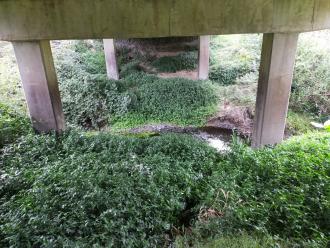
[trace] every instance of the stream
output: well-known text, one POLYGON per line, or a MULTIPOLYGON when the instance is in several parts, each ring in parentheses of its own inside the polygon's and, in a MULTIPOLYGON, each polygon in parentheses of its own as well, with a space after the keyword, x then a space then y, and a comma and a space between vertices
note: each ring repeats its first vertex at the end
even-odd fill
POLYGON ((232 137, 233 132, 231 130, 219 128, 211 127, 194 128, 192 127, 181 127, 170 125, 147 125, 145 126, 131 129, 125 132, 131 134, 153 133, 158 134, 174 133, 189 134, 195 137, 206 141, 209 145, 215 149, 220 152, 225 152, 230 150, 230 144, 232 137))

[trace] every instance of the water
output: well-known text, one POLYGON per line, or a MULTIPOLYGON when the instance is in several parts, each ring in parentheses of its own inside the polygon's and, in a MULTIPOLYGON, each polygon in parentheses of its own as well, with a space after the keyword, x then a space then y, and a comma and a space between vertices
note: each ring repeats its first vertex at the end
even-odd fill
POLYGON ((201 129, 194 135, 206 141, 209 145, 217 150, 217 151, 222 152, 230 151, 230 144, 232 135, 232 131, 216 128, 215 128, 206 127, 201 129))
POLYGON ((213 127, 193 128, 186 127, 184 128, 176 126, 170 125, 147 125, 142 127, 130 129, 129 133, 135 134, 144 133, 148 133, 148 132, 160 134, 169 133, 182 133, 190 135, 203 140, 207 142, 210 146, 216 149, 217 151, 222 152, 230 151, 230 145, 232 138, 233 131, 229 130, 220 128, 213 127))

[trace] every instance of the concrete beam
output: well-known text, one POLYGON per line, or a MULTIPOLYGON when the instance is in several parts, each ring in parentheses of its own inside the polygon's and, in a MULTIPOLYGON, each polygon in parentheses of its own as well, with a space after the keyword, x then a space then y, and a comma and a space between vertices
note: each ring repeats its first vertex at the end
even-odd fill
POLYGON ((266 145, 273 145, 279 143, 283 140, 287 113, 293 75, 298 36, 297 32, 290 34, 264 34, 260 70, 256 107, 256 111, 252 141, 252 147, 260 147, 266 145))
POLYGON ((199 79, 204 80, 208 79, 209 75, 209 67, 210 47, 210 36, 200 36, 199 39, 199 54, 198 77, 199 79))
POLYGON ((109 79, 118 80, 119 80, 119 75, 117 63, 115 47, 115 43, 113 39, 104 39, 103 41, 104 45, 105 61, 106 61, 107 75, 109 79))
POLYGON ((0 40, 12 41, 21 40, 86 39, 121 38, 148 38, 175 36, 190 36, 250 33, 280 33, 303 32, 330 28, 330 0, 209 0, 205 1, 195 0, 107 0, 0 0, 0 40))
POLYGON ((57 79, 49 41, 33 41, 23 42, 13 42, 14 49, 19 68, 20 73, 26 98, 31 120, 34 128, 37 132, 48 132, 52 130, 60 131, 64 129, 65 125, 57 79))

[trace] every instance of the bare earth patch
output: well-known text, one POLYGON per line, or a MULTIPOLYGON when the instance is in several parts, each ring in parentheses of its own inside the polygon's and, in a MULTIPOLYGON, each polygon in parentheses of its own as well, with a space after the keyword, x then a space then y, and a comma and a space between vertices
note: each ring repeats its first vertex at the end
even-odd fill
MULTIPOLYGON (((182 39, 182 41, 179 40, 178 42, 158 43, 154 43, 143 40, 138 40, 132 41, 128 40, 120 40, 116 41, 117 47, 123 47, 131 49, 133 51, 138 51, 142 54, 148 54, 148 56, 157 58, 166 57, 174 57, 180 54, 180 53, 189 51, 192 49, 197 49, 198 43, 196 39, 189 40, 182 39)), ((169 72, 160 73, 148 63, 140 63, 139 68, 143 71, 147 73, 156 75, 161 78, 184 78, 193 80, 197 80, 198 75, 196 70, 192 71, 182 70, 184 71, 178 71, 173 73, 169 72)))
POLYGON ((253 127, 253 115, 252 110, 248 107, 226 105, 215 117, 213 117, 207 121, 206 127, 210 127, 215 128, 229 130, 235 130, 240 136, 250 137, 253 127))
POLYGON ((157 76, 161 78, 184 78, 193 80, 197 80, 198 78, 198 73, 195 69, 195 71, 189 71, 185 70, 174 72, 162 72, 164 73, 157 72, 157 70, 149 65, 141 63, 140 62, 139 67, 140 69, 147 73, 156 75, 157 76))
POLYGON ((157 76, 161 78, 184 78, 193 80, 197 80, 198 75, 197 71, 190 71, 182 70, 184 71, 179 71, 172 73, 158 73, 157 76))

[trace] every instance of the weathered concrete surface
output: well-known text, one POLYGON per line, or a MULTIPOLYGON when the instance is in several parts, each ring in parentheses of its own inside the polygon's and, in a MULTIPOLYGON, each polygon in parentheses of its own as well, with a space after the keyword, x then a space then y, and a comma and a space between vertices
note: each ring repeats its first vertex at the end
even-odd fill
POLYGON ((199 39, 199 53, 198 60, 199 58, 198 71, 198 78, 202 80, 204 80, 208 79, 209 73, 209 69, 210 49, 210 36, 200 36, 199 39))
POLYGON ((330 0, 324 0, 190 0, 92 0, 0 0, 0 40, 35 40, 105 38, 125 38, 203 35, 218 34, 257 33, 302 32, 330 28, 330 0))
POLYGON ((252 138, 252 145, 255 147, 259 147, 265 145, 271 145, 279 143, 283 140, 287 113, 292 80, 298 39, 298 34, 291 33, 293 34, 264 34, 260 71, 256 107, 256 113, 254 123, 254 128, 252 138))
POLYGON ((13 42, 14 49, 19 68, 20 73, 32 123, 35 130, 39 132, 48 132, 52 130, 58 131, 63 130, 65 125, 57 79, 49 41, 30 41, 28 42, 13 42))
POLYGON ((103 39, 105 58, 107 71, 107 75, 109 79, 119 80, 119 75, 117 63, 115 48, 115 44, 113 39, 103 39))

